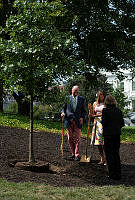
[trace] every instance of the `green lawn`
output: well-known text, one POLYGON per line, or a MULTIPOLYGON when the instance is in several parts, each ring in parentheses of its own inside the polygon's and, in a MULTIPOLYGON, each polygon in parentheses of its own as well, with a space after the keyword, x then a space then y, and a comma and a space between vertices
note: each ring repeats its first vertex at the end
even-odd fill
MULTIPOLYGON (((0 179, 0 200, 103 200, 134 200, 135 198, 135 187, 127 187, 122 185, 116 186, 112 186, 110 185, 101 187, 95 186, 90 187, 74 188, 67 188, 53 187, 49 185, 33 183, 28 182, 24 183, 16 183, 8 182, 2 179, 0 179)), ((0 114, 0 125, 5 126, 16 127, 25 129, 29 129, 29 119, 25 117, 22 117, 14 115, 10 115, 0 114)), ((61 132, 61 123, 59 122, 53 122, 42 120, 39 121, 35 120, 34 123, 34 129, 37 130, 42 130, 50 132, 61 132)), ((130 142, 132 141, 135 142, 135 137, 134 139, 135 133, 135 128, 130 128, 133 129, 132 133, 129 131, 128 133, 128 127, 125 127, 124 133, 122 134, 123 140, 123 141, 130 142)), ((87 134, 87 126, 84 126, 82 131, 84 136, 87 134)))
POLYGON ((54 187, 47 185, 43 184, 29 183, 31 182, 21 183, 16 183, 8 182, 4 180, 0 180, 0 200, 134 200, 135 198, 135 187, 126 187, 122 185, 118 186, 111 186, 95 187, 75 188, 66 188, 54 187))

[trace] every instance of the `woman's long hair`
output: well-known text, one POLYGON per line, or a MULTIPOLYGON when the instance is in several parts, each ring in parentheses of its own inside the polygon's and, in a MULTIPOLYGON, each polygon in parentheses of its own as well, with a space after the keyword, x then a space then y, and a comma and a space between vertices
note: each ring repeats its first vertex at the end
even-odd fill
POLYGON ((100 94, 102 93, 104 97, 104 99, 102 100, 104 100, 106 95, 104 91, 103 90, 99 90, 97 94, 97 101, 96 99, 97 104, 100 104, 101 103, 100 94))

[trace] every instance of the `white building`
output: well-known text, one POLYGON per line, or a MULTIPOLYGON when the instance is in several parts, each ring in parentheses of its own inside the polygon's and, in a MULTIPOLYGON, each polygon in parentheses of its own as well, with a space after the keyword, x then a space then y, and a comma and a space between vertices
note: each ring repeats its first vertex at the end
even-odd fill
POLYGON ((129 108, 131 111, 135 111, 135 76, 132 75, 134 74, 129 71, 124 71, 124 76, 125 78, 121 81, 117 78, 115 74, 110 73, 106 73, 106 75, 108 83, 112 84, 112 85, 114 89, 117 88, 121 88, 123 91, 129 102, 129 108))

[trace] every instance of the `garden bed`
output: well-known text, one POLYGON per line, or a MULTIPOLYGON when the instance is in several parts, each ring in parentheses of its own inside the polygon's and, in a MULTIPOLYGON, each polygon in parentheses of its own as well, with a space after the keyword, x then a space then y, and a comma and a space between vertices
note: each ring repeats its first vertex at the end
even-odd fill
MULTIPOLYGON (((72 155, 71 154, 67 141, 67 137, 64 135, 64 143, 63 145, 64 149, 64 153, 63 158, 60 151, 61 139, 61 134, 47 133, 48 132, 38 131, 34 132, 34 150, 35 160, 41 164, 48 163, 49 167, 49 171, 44 171, 44 169, 38 171, 28 170, 17 168, 13 166, 17 163, 22 161, 27 163, 28 159, 28 144, 29 132, 23 129, 12 128, 0 126, 0 178, 6 179, 7 181, 18 182, 24 182, 28 181, 49 184, 55 186, 63 186, 71 187, 69 186, 79 187, 83 186, 99 185, 99 186, 111 184, 115 185, 119 184, 123 184, 127 186, 135 185, 135 144, 121 144, 120 152, 122 167, 122 179, 118 181, 109 180, 107 177, 107 170, 106 166, 100 166, 97 164, 99 160, 99 154, 97 148, 95 147, 91 162, 89 163, 81 163, 77 161, 72 161, 68 158, 72 155)), ((85 153, 86 138, 82 137, 81 140, 81 155, 85 153)), ((92 155, 92 149, 89 144, 88 151, 88 155, 92 155)))

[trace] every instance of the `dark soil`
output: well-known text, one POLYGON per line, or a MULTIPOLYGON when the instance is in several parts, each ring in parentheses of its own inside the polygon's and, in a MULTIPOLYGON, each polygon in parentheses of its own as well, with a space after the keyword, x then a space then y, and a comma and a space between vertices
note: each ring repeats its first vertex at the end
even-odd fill
MULTIPOLYGON (((28 148, 29 132, 25 130, 21 129, 5 127, 0 126, 0 177, 8 181, 17 182, 25 182, 29 181, 33 182, 49 184, 55 186, 71 187, 69 186, 79 187, 99 185, 99 186, 108 185, 118 185, 122 184, 128 186, 135 186, 135 144, 121 144, 120 152, 122 168, 122 179, 118 181, 114 180, 109 180, 107 177, 107 166, 100 166, 97 164, 99 161, 99 154, 95 146, 93 156, 92 154, 92 148, 89 144, 88 151, 88 155, 91 155, 92 155, 92 161, 88 163, 83 163, 76 161, 72 161, 68 158, 72 155, 71 154, 67 141, 67 137, 64 135, 64 142, 63 146, 64 150, 64 154, 62 158, 60 147, 61 143, 61 135, 57 134, 42 132, 34 132, 34 153, 36 161, 42 163, 44 162, 50 165, 49 171, 44 170, 33 172, 35 171, 21 170, 13 166, 17 161, 28 161, 28 148)), ((85 154, 86 138, 81 138, 81 154, 85 154)))

